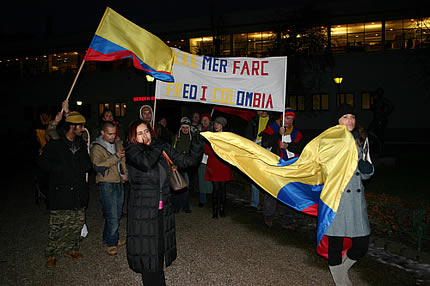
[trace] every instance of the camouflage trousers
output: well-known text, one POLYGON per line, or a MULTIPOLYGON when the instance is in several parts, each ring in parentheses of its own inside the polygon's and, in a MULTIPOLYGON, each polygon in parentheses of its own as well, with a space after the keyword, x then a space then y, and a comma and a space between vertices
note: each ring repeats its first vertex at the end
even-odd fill
POLYGON ((75 251, 79 251, 81 235, 81 230, 85 222, 85 208, 78 210, 54 210, 50 211, 48 234, 48 240, 45 252, 45 257, 57 257, 75 251))

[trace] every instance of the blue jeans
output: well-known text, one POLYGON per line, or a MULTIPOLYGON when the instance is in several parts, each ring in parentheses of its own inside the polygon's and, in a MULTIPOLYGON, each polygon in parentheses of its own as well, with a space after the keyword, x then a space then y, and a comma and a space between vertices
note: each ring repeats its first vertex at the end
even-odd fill
POLYGON ((101 182, 98 184, 100 195, 101 203, 102 203, 105 220, 105 223, 103 233, 103 243, 109 246, 117 246, 119 238, 118 228, 119 228, 122 210, 124 199, 124 191, 123 184, 119 183, 111 183, 101 182))
POLYGON ((250 206, 253 207, 258 208, 259 202, 259 196, 260 188, 256 185, 253 183, 251 183, 251 197, 250 206))

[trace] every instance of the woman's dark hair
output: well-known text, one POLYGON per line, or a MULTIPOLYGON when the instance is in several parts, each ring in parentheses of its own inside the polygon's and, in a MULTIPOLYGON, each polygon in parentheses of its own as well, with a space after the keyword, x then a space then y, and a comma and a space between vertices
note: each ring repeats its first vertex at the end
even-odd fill
POLYGON ((339 125, 339 118, 346 114, 351 114, 355 116, 356 118, 356 122, 354 130, 351 131, 356 138, 359 146, 362 150, 365 141, 367 137, 367 133, 365 129, 360 126, 357 119, 356 114, 352 105, 344 103, 339 106, 334 114, 335 116, 335 125, 339 125))
POLYGON ((145 124, 149 130, 152 138, 156 138, 156 135, 153 129, 150 124, 143 120, 139 119, 134 121, 133 121, 129 124, 128 133, 128 144, 142 144, 136 141, 137 134, 137 127, 142 124, 145 124))
POLYGON ((363 146, 367 137, 367 131, 357 123, 357 120, 356 123, 354 130, 352 131, 357 133, 357 142, 360 148, 363 149, 363 146))

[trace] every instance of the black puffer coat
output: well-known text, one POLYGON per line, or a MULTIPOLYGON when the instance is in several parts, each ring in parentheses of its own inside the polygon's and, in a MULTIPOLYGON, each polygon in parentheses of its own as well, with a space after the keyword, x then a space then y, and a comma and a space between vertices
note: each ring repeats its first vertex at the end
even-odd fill
POLYGON ((176 259, 176 239, 175 218, 172 205, 172 197, 169 184, 169 169, 168 162, 162 154, 163 149, 178 167, 185 168, 197 165, 201 159, 204 145, 199 135, 193 137, 190 152, 186 153, 179 153, 168 144, 153 140, 150 146, 139 144, 129 144, 126 149, 126 161, 129 174, 130 190, 128 201, 127 248, 127 257, 130 268, 137 273, 159 271, 160 263, 158 255, 159 228, 158 215, 162 213, 164 229, 164 255, 166 268, 176 259), (162 198, 164 207, 162 212, 158 210, 160 194, 162 198))

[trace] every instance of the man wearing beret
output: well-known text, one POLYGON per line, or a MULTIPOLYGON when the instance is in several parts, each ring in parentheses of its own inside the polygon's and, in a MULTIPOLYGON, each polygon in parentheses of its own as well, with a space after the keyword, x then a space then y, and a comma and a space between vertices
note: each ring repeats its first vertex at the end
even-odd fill
POLYGON ((79 251, 81 230, 85 222, 85 210, 87 206, 89 197, 88 186, 86 179, 86 174, 91 170, 91 163, 86 144, 82 137, 85 127, 86 120, 79 112, 70 112, 57 129, 58 138, 50 140, 45 146, 39 158, 39 166, 49 174, 48 207, 50 213, 48 235, 48 241, 45 253, 47 259, 46 263, 46 267, 54 267, 58 257, 63 256, 77 260, 83 257, 79 251))

